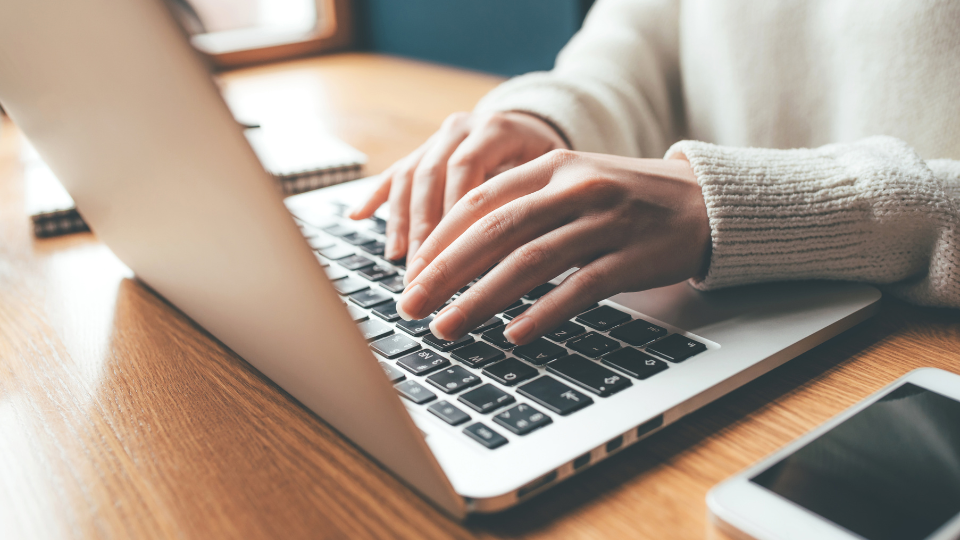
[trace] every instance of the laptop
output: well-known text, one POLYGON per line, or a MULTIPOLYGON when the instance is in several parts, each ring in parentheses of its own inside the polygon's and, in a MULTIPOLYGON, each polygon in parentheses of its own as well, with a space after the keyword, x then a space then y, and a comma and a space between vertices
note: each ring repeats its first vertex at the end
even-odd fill
POLYGON ((370 190, 370 179, 284 199, 253 153, 206 68, 162 0, 63 2, 52 0, 7 0, 0 22, 0 102, 67 188, 98 237, 150 287, 430 501, 453 516, 499 511, 526 500, 674 423, 686 415, 874 314, 881 294, 870 286, 845 283, 780 283, 702 293, 684 283, 645 292, 618 295, 565 323, 534 348, 513 348, 501 338, 504 322, 551 287, 543 284, 456 344, 432 338, 423 322, 404 323, 390 310, 402 287, 403 264, 382 259, 384 216, 355 223, 338 216, 338 204, 355 202, 370 190))

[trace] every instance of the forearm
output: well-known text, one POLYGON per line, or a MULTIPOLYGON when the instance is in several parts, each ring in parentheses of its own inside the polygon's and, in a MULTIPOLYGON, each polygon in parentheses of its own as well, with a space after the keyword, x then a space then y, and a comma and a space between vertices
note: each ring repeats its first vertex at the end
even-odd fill
POLYGON ((561 130, 575 150, 639 157, 659 157, 671 142, 678 137, 680 108, 677 27, 678 7, 675 1, 600 0, 591 11, 582 29, 560 53, 554 71, 528 74, 508 81, 486 96, 477 107, 478 112, 508 111, 512 110, 529 112, 547 120, 561 130))
MULTIPOLYGON (((958 207, 951 195, 960 179, 940 178, 913 150, 897 139, 877 137, 855 143, 830 145, 815 149, 779 150, 724 147, 686 140, 673 146, 667 156, 683 153, 691 163, 703 191, 711 229, 712 247, 708 273, 694 285, 708 289, 765 281, 812 279, 854 280, 883 285, 886 290, 909 301, 926 305, 960 307, 960 245, 957 240, 958 207)), ((948 162, 936 162, 933 168, 946 177, 959 174, 960 168, 948 162)))

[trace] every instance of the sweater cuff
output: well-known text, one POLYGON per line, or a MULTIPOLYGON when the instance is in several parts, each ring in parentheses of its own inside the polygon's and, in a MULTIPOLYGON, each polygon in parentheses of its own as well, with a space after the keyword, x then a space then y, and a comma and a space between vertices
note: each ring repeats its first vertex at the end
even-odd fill
POLYGON ((556 79, 546 72, 535 72, 510 79, 497 87, 481 99, 473 111, 480 113, 505 112, 516 111, 529 113, 542 118, 552 124, 570 144, 573 150, 589 152, 602 152, 602 139, 597 135, 595 126, 588 120, 589 116, 578 97, 578 92, 563 82, 556 79))
POLYGON ((702 279, 692 279, 693 286, 702 290, 767 281, 814 279, 855 280, 884 284, 923 272, 929 262, 929 246, 934 242, 918 219, 944 196, 930 191, 932 174, 919 157, 900 140, 877 136, 854 144, 824 146, 816 149, 781 150, 725 147, 696 141, 682 141, 670 147, 665 157, 683 155, 689 160, 702 189, 711 230, 712 250, 708 271, 702 279))

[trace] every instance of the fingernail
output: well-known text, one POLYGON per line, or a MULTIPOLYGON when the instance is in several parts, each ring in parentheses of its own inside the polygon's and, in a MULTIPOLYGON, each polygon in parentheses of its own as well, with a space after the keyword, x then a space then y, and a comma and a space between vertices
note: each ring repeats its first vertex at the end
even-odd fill
POLYGON ((466 320, 465 316, 458 306, 449 306, 446 310, 440 313, 430 324, 430 328, 434 335, 441 339, 450 340, 452 341, 458 330, 462 327, 466 320))
POLYGON ((422 310, 427 300, 427 293, 422 285, 417 284, 412 287, 405 290, 397 304, 397 313, 405 320, 418 320, 421 318, 412 314, 418 313, 422 310))
POLYGON ((348 216, 352 219, 356 220, 359 213, 362 209, 362 207, 356 207, 352 209, 349 212, 348 216))
POLYGON ((503 333, 504 337, 510 342, 516 345, 533 331, 535 326, 532 320, 528 317, 521 317, 511 322, 505 329, 503 333))
POLYGON ((410 243, 409 247, 407 251, 407 256, 408 260, 413 259, 415 256, 421 245, 421 242, 415 241, 410 243))
POLYGON ((420 272, 427 266, 426 261, 422 258, 418 258, 412 262, 408 267, 406 272, 404 276, 404 284, 407 285, 414 279, 415 279, 420 272))

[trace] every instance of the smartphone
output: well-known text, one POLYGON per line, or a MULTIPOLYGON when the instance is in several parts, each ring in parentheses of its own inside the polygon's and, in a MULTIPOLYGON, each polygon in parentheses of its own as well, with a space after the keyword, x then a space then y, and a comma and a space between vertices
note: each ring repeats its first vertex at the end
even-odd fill
POLYGON ((766 459, 713 488, 706 496, 712 522, 735 538, 760 540, 787 539, 850 540, 935 540, 960 538, 960 375, 928 367, 911 372, 766 459))

